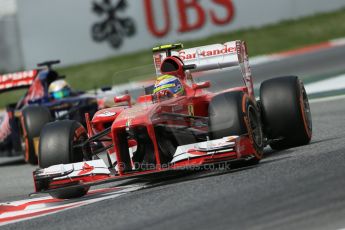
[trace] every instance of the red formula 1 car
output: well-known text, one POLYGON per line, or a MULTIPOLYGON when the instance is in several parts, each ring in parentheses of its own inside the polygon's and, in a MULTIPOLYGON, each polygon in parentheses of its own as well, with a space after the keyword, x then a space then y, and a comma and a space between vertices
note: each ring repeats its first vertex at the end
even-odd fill
POLYGON ((71 198, 85 195, 90 186, 108 182, 131 178, 150 178, 181 170, 186 170, 235 161, 243 161, 250 165, 258 163, 262 157, 264 146, 269 145, 274 149, 282 149, 309 143, 312 133, 312 125, 308 99, 302 83, 298 78, 293 76, 274 78, 261 83, 259 101, 254 97, 253 84, 245 43, 241 41, 234 41, 223 44, 217 44, 182 50, 182 44, 167 45, 154 48, 154 58, 158 79, 152 93, 139 97, 136 104, 132 106, 130 94, 114 98, 114 102, 121 102, 126 105, 104 109, 97 112, 92 119, 86 114, 87 128, 75 121, 58 121, 47 124, 42 130, 39 151, 39 168, 34 172, 35 192, 46 192, 57 198, 71 198), (210 86, 210 82, 194 83, 191 73, 230 67, 238 67, 242 74, 244 86, 229 89, 214 93, 209 92, 205 89, 210 86), (98 158, 97 154, 107 151, 108 163, 98 158), (174 92, 170 87, 177 87, 174 92))

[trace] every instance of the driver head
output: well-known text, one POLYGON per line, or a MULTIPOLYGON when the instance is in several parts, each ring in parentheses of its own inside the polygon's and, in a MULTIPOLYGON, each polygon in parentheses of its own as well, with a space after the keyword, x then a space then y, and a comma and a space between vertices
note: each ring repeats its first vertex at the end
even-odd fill
POLYGON ((185 94, 185 90, 183 85, 180 80, 176 77, 172 75, 164 75, 159 77, 158 77, 155 83, 153 93, 156 96, 160 97, 162 96, 170 98, 171 97, 175 97, 180 96, 185 94))
POLYGON ((48 91, 49 94, 52 98, 57 100, 60 99, 70 96, 72 91, 71 88, 68 83, 64 80, 55 80, 57 81, 53 81, 49 86, 48 91))

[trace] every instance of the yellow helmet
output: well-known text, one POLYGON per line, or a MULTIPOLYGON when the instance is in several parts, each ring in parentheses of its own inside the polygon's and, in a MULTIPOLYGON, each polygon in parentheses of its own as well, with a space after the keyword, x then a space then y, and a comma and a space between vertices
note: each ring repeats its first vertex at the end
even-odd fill
POLYGON ((158 94, 161 92, 169 92, 169 94, 175 97, 177 96, 184 95, 185 91, 183 85, 180 80, 176 77, 172 75, 164 75, 159 77, 158 77, 155 83, 153 92, 154 94, 158 94))
POLYGON ((64 80, 57 80, 55 81, 54 81, 49 85, 48 92, 51 97, 55 99, 62 99, 62 98, 70 96, 71 92, 71 88, 68 83, 64 80))

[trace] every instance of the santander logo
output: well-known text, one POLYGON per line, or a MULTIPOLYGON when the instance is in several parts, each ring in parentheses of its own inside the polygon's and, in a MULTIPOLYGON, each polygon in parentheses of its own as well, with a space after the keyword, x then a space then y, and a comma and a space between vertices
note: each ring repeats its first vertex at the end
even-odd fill
POLYGON ((196 59, 199 57, 204 57, 217 56, 227 54, 235 53, 237 52, 236 47, 228 47, 228 45, 224 45, 222 49, 217 49, 205 50, 197 49, 193 49, 193 51, 189 53, 184 50, 179 51, 179 57, 183 60, 189 60, 196 59))

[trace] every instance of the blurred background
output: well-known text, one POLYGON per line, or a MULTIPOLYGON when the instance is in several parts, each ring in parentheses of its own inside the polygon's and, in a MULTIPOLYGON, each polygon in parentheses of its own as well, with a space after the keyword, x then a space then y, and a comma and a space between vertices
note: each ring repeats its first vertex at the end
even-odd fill
MULTIPOLYGON (((245 40, 248 44, 250 57, 293 49, 345 36, 345 25, 341 22, 345 21, 345 2, 341 0, 313 0, 261 0, 172 0, 76 0, 72 1, 64 0, 57 1, 49 0, 0 0, 0 73, 4 73, 37 68, 36 63, 59 58, 62 62, 60 70, 67 78, 73 87, 83 90, 95 89, 107 85, 113 85, 129 81, 146 79, 153 71, 150 48, 156 45, 175 42, 184 42, 186 47, 220 43, 232 40, 245 40), (151 66, 146 73, 129 76, 121 76, 120 72, 135 66, 151 66)), ((0 94, 0 101, 6 99, 16 101, 19 93, 0 94)))
POLYGON ((265 0, 261 1, 251 0, 242 1, 238 0, 201 0, 197 1, 138 0, 129 1, 125 0, 77 0, 73 1, 63 0, 58 1, 48 0, 0 0, 0 50, 1 54, 0 68, 3 72, 13 71, 25 68, 35 68, 37 63, 47 59, 60 58, 65 66, 88 62, 110 57, 131 53, 147 49, 159 43, 202 39, 218 33, 224 33, 277 23, 283 20, 294 19, 318 13, 333 11, 345 6, 345 2, 341 0, 316 0, 312 1, 308 0, 265 0))

